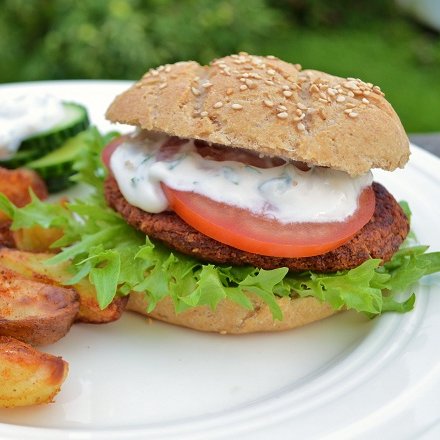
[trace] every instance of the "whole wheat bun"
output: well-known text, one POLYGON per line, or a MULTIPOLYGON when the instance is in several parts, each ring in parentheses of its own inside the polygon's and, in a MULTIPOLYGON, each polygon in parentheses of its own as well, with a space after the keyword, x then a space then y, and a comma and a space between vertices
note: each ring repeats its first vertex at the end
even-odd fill
POLYGON ((313 70, 301 70, 300 66, 287 63, 274 57, 261 57, 241 53, 216 60, 204 67, 193 61, 181 62, 152 69, 129 89, 114 100, 105 115, 109 120, 137 126, 149 130, 183 138, 199 139, 218 144, 252 150, 264 154, 302 161, 312 165, 326 166, 345 171, 352 175, 362 175, 374 167, 389 170, 404 166, 409 157, 409 142, 399 118, 378 87, 355 78, 343 78, 313 70))
POLYGON ((229 300, 222 300, 214 311, 207 306, 201 306, 176 314, 172 300, 168 297, 158 303, 153 312, 147 313, 147 304, 142 293, 131 293, 126 309, 140 313, 152 318, 176 325, 190 328, 201 331, 214 332, 225 334, 240 334, 258 332, 281 331, 296 328, 325 318, 339 312, 326 303, 322 303, 313 297, 299 298, 279 298, 277 302, 283 313, 283 321, 274 320, 268 306, 259 298, 253 295, 249 296, 253 305, 253 310, 247 310, 241 306, 229 300))

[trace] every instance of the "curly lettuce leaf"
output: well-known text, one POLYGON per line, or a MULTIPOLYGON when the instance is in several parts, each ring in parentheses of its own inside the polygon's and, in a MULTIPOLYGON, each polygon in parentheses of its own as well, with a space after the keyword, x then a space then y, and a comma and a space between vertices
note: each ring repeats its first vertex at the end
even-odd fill
MULTIPOLYGON (((61 205, 43 202, 34 197, 29 205, 18 209, 4 196, 0 194, 0 209, 11 217, 13 229, 26 228, 39 225, 45 228, 56 226, 63 229, 64 235, 53 245, 63 250, 48 260, 48 264, 72 261, 73 275, 69 283, 73 284, 86 277, 95 285, 99 306, 105 308, 116 295, 127 295, 132 291, 144 293, 148 303, 148 311, 152 311, 160 301, 167 297, 172 298, 177 314, 192 307, 204 305, 215 309, 221 300, 228 299, 247 309, 252 309, 251 294, 260 298, 269 306, 274 319, 282 320, 282 313, 276 300, 281 297, 312 297, 329 304, 335 309, 352 309, 370 316, 375 316, 385 312, 406 312, 414 308, 415 294, 410 294, 404 301, 395 300, 395 293, 405 292, 423 276, 440 271, 440 252, 426 253, 427 246, 409 245, 409 241, 395 254, 391 261, 381 266, 380 260, 372 259, 351 270, 325 274, 309 271, 297 274, 289 273, 287 268, 268 270, 251 267, 234 267, 202 263, 190 257, 170 250, 159 243, 155 243, 127 224, 120 216, 107 206, 104 199, 102 183, 106 172, 100 160, 101 149, 112 136, 103 136, 95 129, 91 129, 84 138, 84 153, 74 166, 78 173, 73 179, 93 187, 85 199, 61 205)), ((409 207, 404 205, 406 212, 410 215, 409 207)))

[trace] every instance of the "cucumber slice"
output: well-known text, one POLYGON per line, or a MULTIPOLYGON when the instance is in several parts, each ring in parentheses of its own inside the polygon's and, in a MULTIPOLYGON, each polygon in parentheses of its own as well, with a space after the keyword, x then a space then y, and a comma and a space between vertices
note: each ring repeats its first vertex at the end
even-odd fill
POLYGON ((81 105, 74 103, 70 103, 64 102, 63 106, 65 110, 65 116, 62 121, 51 129, 25 139, 20 145, 18 152, 13 156, 5 160, 0 160, 0 165, 9 168, 16 168, 24 165, 28 162, 43 156, 60 147, 65 141, 88 128, 89 124, 88 114, 86 108, 81 105))
POLYGON ((74 174, 74 171, 72 167, 74 162, 84 147, 84 142, 82 132, 74 137, 69 139, 59 148, 42 157, 30 162, 26 164, 26 167, 35 170, 46 182, 49 192, 55 192, 73 185, 75 183, 70 181, 70 176, 74 174))
POLYGON ((30 161, 35 160, 38 156, 38 152, 31 150, 26 151, 19 151, 10 158, 4 160, 0 160, 0 166, 7 168, 12 169, 18 168, 23 166, 30 161))
POLYGON ((72 181, 71 182, 70 178, 72 174, 68 175, 64 174, 64 175, 57 176, 53 176, 45 179, 45 182, 48 190, 51 194, 59 192, 64 190, 74 185, 76 183, 72 181))

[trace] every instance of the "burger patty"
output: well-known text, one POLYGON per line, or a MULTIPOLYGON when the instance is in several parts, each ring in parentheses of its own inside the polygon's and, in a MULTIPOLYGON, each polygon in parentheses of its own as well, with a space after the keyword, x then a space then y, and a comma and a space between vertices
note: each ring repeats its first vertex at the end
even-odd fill
POLYGON ((105 183, 105 196, 109 205, 122 215, 127 222, 150 237, 165 243, 168 247, 206 262, 231 265, 252 265, 259 268, 270 269, 285 267, 292 271, 301 271, 310 270, 318 272, 332 272, 356 267, 368 259, 377 258, 388 261, 397 250, 409 232, 409 222, 401 208, 392 195, 381 185, 375 182, 373 184, 376 200, 375 211, 370 221, 347 242, 334 250, 317 256, 298 258, 274 257, 255 254, 240 250, 219 242, 194 229, 173 212, 168 211, 157 214, 148 213, 128 203, 123 196, 119 189, 116 180, 110 176, 105 183))

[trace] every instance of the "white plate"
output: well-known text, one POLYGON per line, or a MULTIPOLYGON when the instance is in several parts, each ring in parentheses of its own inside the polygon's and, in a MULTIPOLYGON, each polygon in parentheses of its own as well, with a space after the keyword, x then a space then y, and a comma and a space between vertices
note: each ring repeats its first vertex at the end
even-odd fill
MULTIPOLYGON (((65 358, 70 364, 69 375, 55 403, 40 407, 0 410, 0 439, 194 439, 342 438, 440 438, 440 292, 438 276, 429 276, 416 286, 417 302, 415 311, 404 315, 389 314, 372 321, 352 313, 345 313, 300 329, 283 333, 236 336, 205 334, 146 320, 138 315, 126 313, 120 321, 107 325, 75 325, 64 339, 44 349, 65 358)), ((421 242, 431 244, 433 250, 440 250, 439 218, 440 160, 414 146, 411 161, 405 169, 393 173, 377 172, 376 176, 399 198, 408 200, 414 212, 413 226, 421 242)), ((92 121, 104 129, 111 127, 103 119, 104 112, 112 97, 128 86, 127 82, 89 81, 69 81, 7 85, 0 88, 0 98, 9 93, 30 93, 46 91, 61 97, 84 103, 89 108, 92 121)))

